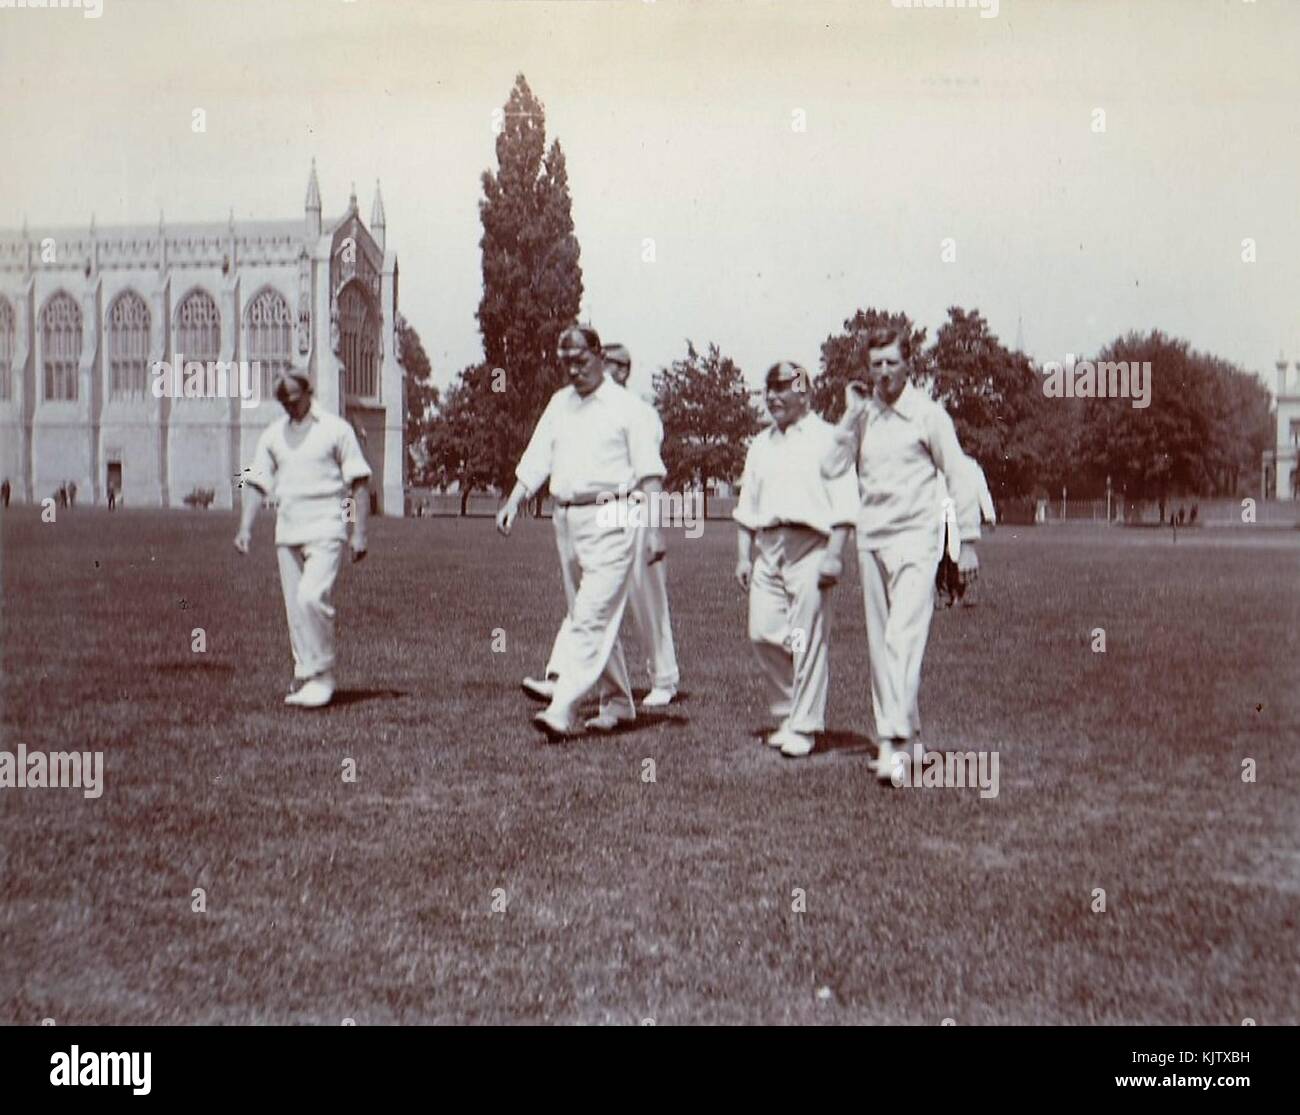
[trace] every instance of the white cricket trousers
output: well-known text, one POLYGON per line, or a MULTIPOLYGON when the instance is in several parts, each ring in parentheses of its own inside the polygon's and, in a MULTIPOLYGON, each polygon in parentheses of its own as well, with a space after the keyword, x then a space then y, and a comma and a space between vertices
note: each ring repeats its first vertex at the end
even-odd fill
POLYGON ((755 550, 750 583, 748 634, 767 682, 771 714, 795 732, 811 733, 824 731, 829 682, 830 591, 817 587, 821 564, 828 540, 817 532, 801 528, 782 527, 755 532, 755 550))
POLYGON ((276 546, 293 658, 295 678, 304 680, 334 670, 336 658, 335 610, 329 601, 338 573, 345 544, 341 539, 302 544, 276 546))
POLYGON ((667 589, 667 558, 650 565, 645 540, 645 527, 638 531, 630 593, 630 607, 637 640, 646 657, 653 688, 676 688, 680 678, 672 632, 667 589))
MULTIPOLYGON (((639 528, 635 548, 634 564, 629 592, 629 609, 636 640, 647 657, 647 666, 653 687, 676 688, 680 678, 671 625, 666 580, 666 559, 649 564, 643 528, 639 528)), ((546 676, 559 677, 564 671, 559 652, 567 627, 567 618, 554 643, 546 668, 546 676)))
POLYGON ((877 549, 859 548, 858 555, 862 580, 870 666, 872 701, 878 740, 909 740, 920 732, 919 693, 922 664, 934 607, 934 582, 941 551, 928 539, 923 542, 892 543, 877 549))
POLYGON ((549 710, 554 718, 569 722, 578 703, 599 684, 600 712, 628 718, 636 716, 624 654, 618 635, 629 593, 636 545, 641 536, 635 526, 602 524, 601 508, 595 504, 566 508, 555 505, 553 522, 568 610, 554 653, 561 665, 549 710))

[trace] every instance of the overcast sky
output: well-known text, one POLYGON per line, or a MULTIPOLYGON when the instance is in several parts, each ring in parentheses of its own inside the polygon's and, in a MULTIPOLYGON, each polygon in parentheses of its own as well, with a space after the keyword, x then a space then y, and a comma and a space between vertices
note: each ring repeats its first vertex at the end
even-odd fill
POLYGON ((888 0, 789 3, 364 0, 105 0, 98 20, 71 10, 0 10, 0 226, 111 223, 193 220, 300 215, 311 157, 316 156, 326 216, 341 214, 354 179, 365 219, 379 177, 401 271, 400 308, 421 333, 441 384, 482 354, 474 313, 480 296, 480 173, 495 162, 492 116, 521 70, 545 105, 548 137, 558 137, 566 152, 584 275, 584 317, 633 352, 637 388, 694 342, 716 341, 756 383, 767 364, 785 357, 816 367, 821 342, 860 306, 904 310, 934 333, 951 304, 980 310, 1009 345, 1022 318, 1026 347, 1040 362, 1092 351, 1124 330, 1159 327, 1272 379, 1278 350, 1300 359, 1300 4, 1294 0, 1001 0, 996 19, 968 10, 896 10, 888 0), (206 109, 206 133, 191 132, 193 108, 206 109), (1243 238, 1255 240, 1257 262, 1243 263, 1243 238), (956 261, 942 260, 943 239, 955 240, 956 261))

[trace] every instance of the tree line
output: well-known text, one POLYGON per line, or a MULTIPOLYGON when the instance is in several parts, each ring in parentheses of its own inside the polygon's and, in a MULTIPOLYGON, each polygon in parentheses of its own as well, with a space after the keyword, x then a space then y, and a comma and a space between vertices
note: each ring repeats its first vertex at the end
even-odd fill
MULTIPOLYGON (((965 450, 982 465, 996 499, 1048 497, 1067 487, 1072 498, 1097 497, 1110 485, 1132 499, 1161 501, 1174 496, 1234 495, 1256 477, 1261 455, 1272 442, 1271 397, 1258 378, 1220 357, 1195 351, 1187 342, 1156 330, 1119 336, 1089 360, 1150 365, 1149 405, 1134 406, 1129 398, 1061 397, 1027 355, 1004 346, 977 309, 952 308, 932 339, 905 314, 871 307, 858 310, 821 345, 819 374, 812 381, 813 407, 831 422, 842 415, 844 386, 851 380, 870 381, 864 338, 876 325, 897 325, 911 338, 913 380, 946 406, 965 450)), ((399 354, 406 380, 408 483, 460 491, 462 515, 471 492, 510 489, 515 465, 546 402, 564 380, 554 356, 559 332, 578 317, 583 287, 563 150, 557 140, 546 146, 543 106, 519 74, 499 120, 496 171, 484 171, 480 204, 483 295, 477 313, 484 359, 462 370, 441 397, 431 383, 428 359, 413 328, 399 317, 399 354)), ((654 374, 654 397, 666 431, 663 452, 670 488, 734 481, 742 471, 747 442, 763 423, 762 396, 750 388, 740 367, 711 342, 700 348, 687 339, 685 355, 654 374)))

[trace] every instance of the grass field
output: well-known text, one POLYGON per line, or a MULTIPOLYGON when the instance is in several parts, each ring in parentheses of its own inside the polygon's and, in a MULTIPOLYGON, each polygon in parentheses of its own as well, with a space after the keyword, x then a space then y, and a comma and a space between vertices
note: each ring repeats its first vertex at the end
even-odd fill
POLYGON ((765 710, 745 635, 743 598, 731 581, 733 529, 713 522, 700 540, 670 537, 669 580, 686 699, 625 733, 548 748, 532 733, 518 679, 541 668, 563 606, 549 523, 526 521, 505 541, 484 521, 376 521, 369 561, 345 572, 336 595, 342 630, 341 700, 321 713, 285 709, 289 651, 266 514, 250 559, 235 554, 230 513, 62 512, 56 525, 16 508, 3 517, 3 747, 106 752, 104 796, 88 801, 75 789, 0 792, 0 1021, 18 1023, 420 1023, 431 1022, 886 1023, 1300 1023, 1300 534, 1222 530, 1180 534, 1099 528, 1003 529, 984 543, 976 606, 935 615, 921 706, 930 746, 999 752, 1001 792, 880 788, 872 777, 864 627, 856 573, 836 593, 830 733, 808 760, 786 761, 758 742, 765 710), (191 651, 193 628, 205 628, 207 653, 191 651), (1257 782, 1242 782, 1242 759, 1256 760, 1257 782), (1106 653, 1093 653, 1091 630, 1105 628, 1106 653), (1092 912, 1094 887, 1106 890, 1106 912, 1092 912), (643 759, 655 759, 656 782, 642 782, 643 759), (206 890, 206 913, 190 909, 197 887, 206 890), (344 759, 356 760, 356 782, 342 781, 344 759))

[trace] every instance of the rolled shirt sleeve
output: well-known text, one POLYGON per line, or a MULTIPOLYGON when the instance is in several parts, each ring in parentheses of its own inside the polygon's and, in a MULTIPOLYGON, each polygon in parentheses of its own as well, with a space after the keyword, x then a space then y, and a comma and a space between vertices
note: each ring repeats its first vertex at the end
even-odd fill
POLYGON ((854 526, 860 506, 860 498, 856 470, 851 469, 829 478, 823 477, 830 503, 832 527, 854 526))
POLYGON ((646 404, 632 405, 628 421, 628 447, 629 457, 637 482, 653 477, 664 478, 667 472, 661 457, 662 424, 656 412, 646 404))
POLYGON ((256 445, 252 464, 243 470, 243 481, 254 487, 267 496, 273 493, 277 466, 271 445, 277 427, 277 423, 272 423, 261 434, 256 445))
POLYGON ((554 445, 557 407, 561 392, 556 392, 541 415, 516 469, 516 476, 530 496, 536 493, 550 477, 554 461, 554 445))
POLYGON ((959 536, 964 541, 972 541, 980 539, 978 488, 976 484, 974 463, 962 450, 951 418, 941 406, 927 407, 928 440, 932 456, 947 485, 949 494, 953 501, 959 536))
POLYGON ((752 531, 760 528, 759 516, 757 482, 755 474, 754 460, 761 439, 765 436, 761 434, 751 442, 748 450, 740 484, 739 496, 733 510, 733 517, 739 526, 752 531))
POLYGON ((840 477, 847 473, 855 475, 861 439, 865 422, 865 412, 848 426, 838 424, 834 428, 833 441, 822 462, 822 476, 828 479, 840 477))
POLYGON ((972 464, 975 470, 975 478, 982 519, 993 525, 997 522, 996 508, 989 489, 986 477, 981 467, 971 458, 972 464))
POLYGON ((337 451, 340 468, 343 480, 349 486, 359 480, 370 479, 372 471, 363 454, 355 430, 349 422, 341 422, 337 451))

